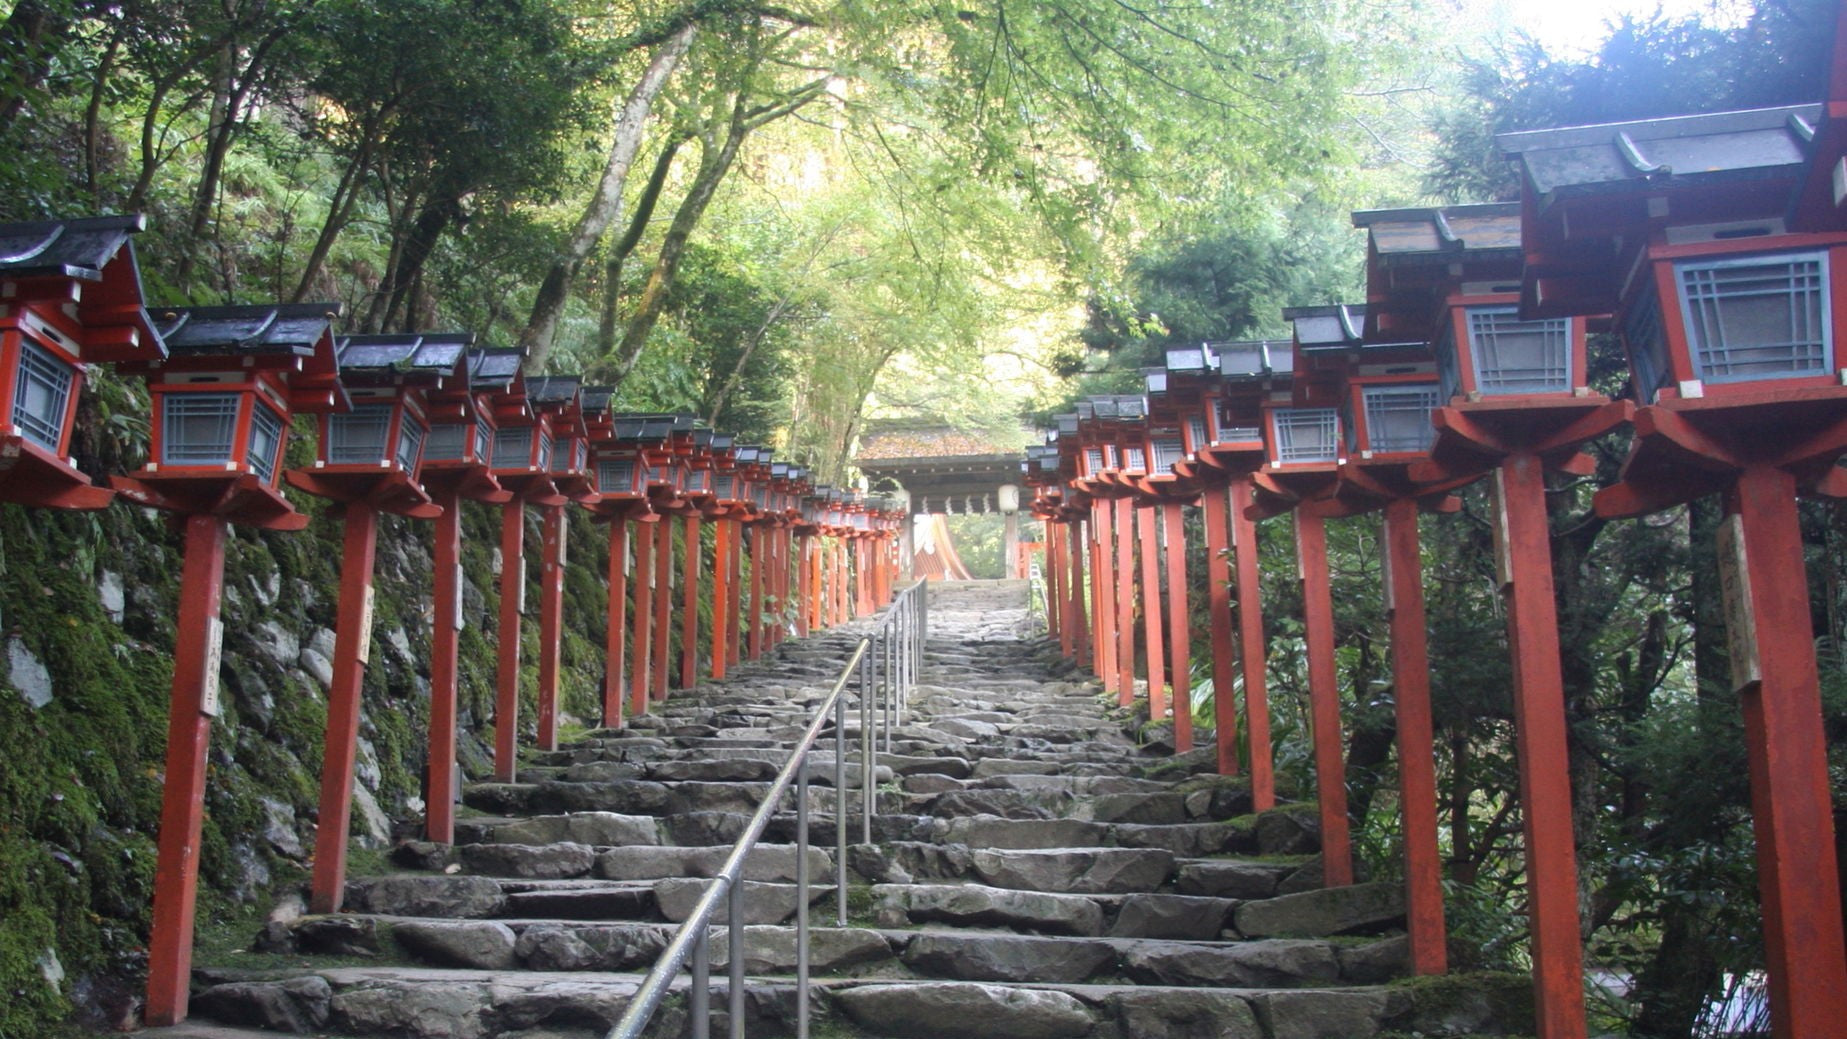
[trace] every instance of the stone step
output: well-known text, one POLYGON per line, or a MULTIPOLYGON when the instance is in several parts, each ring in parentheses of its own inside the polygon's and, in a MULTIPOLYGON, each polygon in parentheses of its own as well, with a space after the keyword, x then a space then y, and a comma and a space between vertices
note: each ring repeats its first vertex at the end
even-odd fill
MULTIPOLYGON (((1115 1039, 1202 1035, 1274 1039, 1369 1039, 1384 1032, 1501 1031, 1495 1009, 1511 997, 1511 977, 1476 981, 1483 990, 1464 1000, 1435 986, 1367 986, 1278 989, 1070 983, 1002 984, 982 981, 817 979, 813 995, 816 1020, 840 1035, 871 1037, 1115 1039)), ((193 998, 196 1012, 227 1022, 272 1029, 398 1036, 407 1039, 509 1039, 522 1035, 594 1039, 611 1028, 639 984, 640 973, 515 971, 402 967, 323 968, 284 980, 262 972, 202 969, 203 989, 193 998)), ((746 982, 747 1035, 790 1035, 794 1019, 794 985, 786 979, 756 977, 746 982)), ((679 1035, 684 1027, 683 1010, 660 1015, 650 1036, 679 1035)), ((718 1027, 726 1005, 724 977, 715 973, 712 1002, 718 1027)), ((683 993, 688 982, 682 975, 672 990, 683 993)))

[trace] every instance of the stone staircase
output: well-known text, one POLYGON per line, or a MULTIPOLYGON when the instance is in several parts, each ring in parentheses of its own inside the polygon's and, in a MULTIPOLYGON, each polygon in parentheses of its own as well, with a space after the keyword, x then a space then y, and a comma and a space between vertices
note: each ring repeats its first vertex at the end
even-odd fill
MULTIPOLYGON (((1254 816, 1242 786, 1205 773, 1210 751, 1175 757, 1144 754, 1124 731, 1127 719, 1030 630, 1022 581, 935 586, 927 658, 911 711, 877 766, 876 844, 849 848, 850 927, 834 927, 833 739, 825 736, 812 766, 810 869, 817 1036, 1357 1039, 1389 1033, 1495 1034, 1522 997, 1504 979, 1403 985, 1402 901, 1396 884, 1321 889, 1312 810, 1285 808, 1254 816)), ((532 755, 518 783, 473 785, 454 847, 411 842, 392 851, 393 873, 351 879, 346 912, 324 918, 279 911, 258 941, 274 968, 199 966, 191 1024, 146 1034, 228 1039, 249 1030, 420 1039, 600 1039, 722 861, 862 629, 850 626, 802 642, 674 699, 621 731, 597 731, 566 749, 532 755)), ((746 867, 747 1035, 794 1034, 796 817, 782 812, 746 867)), ((858 838, 857 710, 847 731, 849 839, 858 838)), ((678 1000, 657 1015, 651 1036, 688 1034, 678 1000)), ((723 989, 723 928, 712 940, 714 977, 723 989)))

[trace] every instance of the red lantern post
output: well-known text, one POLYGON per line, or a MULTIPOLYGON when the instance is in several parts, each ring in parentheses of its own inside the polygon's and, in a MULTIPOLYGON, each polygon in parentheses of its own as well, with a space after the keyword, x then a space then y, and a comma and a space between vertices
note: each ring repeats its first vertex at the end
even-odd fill
POLYGON ((424 444, 429 432, 427 393, 466 381, 465 355, 468 336, 399 335, 342 337, 336 347, 343 380, 352 404, 348 410, 320 415, 318 454, 311 468, 290 470, 284 475, 292 486, 331 501, 344 526, 344 540, 315 851, 309 910, 318 913, 336 913, 342 905, 363 679, 370 656, 374 563, 379 513, 386 512, 419 519, 434 519, 441 512, 418 482, 424 444))
POLYGON ((1847 480, 1838 464, 1847 444, 1847 216, 1840 203, 1847 155, 1847 7, 1843 9, 1826 103, 1507 135, 1498 140, 1525 173, 1523 305, 1536 313, 1571 315, 1614 312, 1638 400, 1634 440, 1619 483, 1596 494, 1595 509, 1605 517, 1636 516, 1717 492, 1724 505, 1718 550, 1735 688, 1744 713, 1773 1030, 1780 1039, 1836 1033, 1847 1016, 1847 963, 1818 676, 1796 495, 1847 497, 1847 480))
POLYGON ((148 1001, 144 1017, 150 1025, 174 1024, 187 1014, 207 746, 211 719, 218 713, 218 676, 222 635, 219 615, 227 524, 235 522, 272 530, 299 530, 308 524, 275 486, 290 419, 295 412, 321 412, 344 407, 331 326, 337 307, 326 304, 169 309, 154 316, 170 356, 132 366, 148 378, 153 410, 151 457, 134 476, 111 478, 116 493, 138 504, 179 513, 183 517, 184 551, 149 963, 148 1001))

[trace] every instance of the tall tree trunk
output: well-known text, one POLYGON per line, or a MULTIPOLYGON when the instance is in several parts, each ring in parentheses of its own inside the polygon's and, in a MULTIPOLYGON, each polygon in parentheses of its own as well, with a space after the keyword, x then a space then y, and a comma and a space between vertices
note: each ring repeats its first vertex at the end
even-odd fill
POLYGON ((715 148, 709 139, 704 142, 698 171, 663 240, 659 256, 627 325, 615 359, 614 381, 619 384, 634 368, 647 338, 664 310, 667 295, 676 281, 678 268, 690 239, 723 178, 728 172, 747 131, 744 112, 745 95, 740 92, 722 141, 715 148))
POLYGON ((634 251, 652 218, 678 150, 691 136, 686 132, 677 132, 664 143, 629 221, 628 229, 611 250, 605 267, 604 286, 596 353, 598 357, 609 356, 616 347, 621 275, 627 259, 634 251))
POLYGON ((90 98, 86 107, 84 123, 85 185, 93 200, 98 199, 100 194, 99 173, 101 126, 101 112, 106 86, 114 75, 116 61, 122 42, 124 31, 119 25, 112 33, 97 66, 92 82, 90 98))
POLYGON ((557 324, 569 298, 576 275, 610 223, 620 214, 624 184, 641 142, 653 102, 688 49, 695 34, 696 26, 689 21, 658 49, 626 99, 616 123, 614 140, 600 183, 562 252, 556 257, 538 291, 531 315, 519 341, 527 354, 525 365, 531 371, 543 370, 555 337, 557 324))
POLYGON ((655 269, 651 273, 614 357, 613 381, 619 384, 634 368, 645 342, 664 310, 667 296, 677 280, 677 270, 690 238, 735 159, 744 140, 754 129, 794 112, 824 94, 826 78, 811 82, 779 103, 753 110, 748 105, 748 87, 740 88, 720 144, 714 149, 709 138, 703 142, 700 167, 664 238, 655 269))
POLYGON ((202 167, 191 205, 187 229, 175 279, 182 287, 189 278, 199 245, 205 235, 216 201, 226 159, 232 144, 243 124, 243 113, 255 86, 263 74, 267 55, 286 30, 278 26, 266 34, 250 51, 240 70, 238 63, 239 46, 228 41, 220 52, 220 66, 208 126, 207 146, 202 167))
POLYGON ((414 311, 407 306, 412 287, 417 284, 424 266, 444 231, 462 216, 461 207, 454 192, 433 192, 426 200, 411 227, 391 278, 379 291, 389 299, 377 327, 381 331, 391 326, 401 313, 404 318, 404 330, 410 331, 415 322, 414 311))
POLYGON ((376 145, 378 115, 371 115, 361 130, 362 138, 359 150, 343 172, 329 203, 329 208, 290 301, 302 303, 310 292, 338 236, 350 220, 376 145))
POLYGON ((0 80, 0 135, 4 135, 25 108, 30 95, 42 85, 52 66, 52 55, 61 39, 69 30, 71 21, 64 9, 68 4, 48 3, 43 0, 19 0, 5 19, 0 22, 0 52, 14 69, 0 80))

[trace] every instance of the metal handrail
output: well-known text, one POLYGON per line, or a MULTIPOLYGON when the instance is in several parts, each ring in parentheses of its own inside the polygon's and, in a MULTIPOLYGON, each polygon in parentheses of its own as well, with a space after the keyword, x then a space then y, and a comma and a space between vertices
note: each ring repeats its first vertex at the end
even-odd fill
POLYGON ((857 671, 861 714, 862 843, 872 844, 878 724, 874 720, 875 709, 883 722, 885 750, 890 752, 893 724, 921 663, 927 619, 926 582, 920 581, 900 592, 872 632, 858 642, 790 757, 774 779, 729 856, 629 1002, 605 1039, 638 1039, 670 989, 673 980, 691 956, 690 1014, 693 1039, 708 1039, 710 1015, 709 928, 720 898, 727 900, 728 1004, 731 1039, 744 1039, 744 867, 791 783, 795 783, 797 810, 797 1037, 809 1036, 809 982, 808 757, 832 713, 835 731, 836 926, 846 926, 846 687, 857 671))

